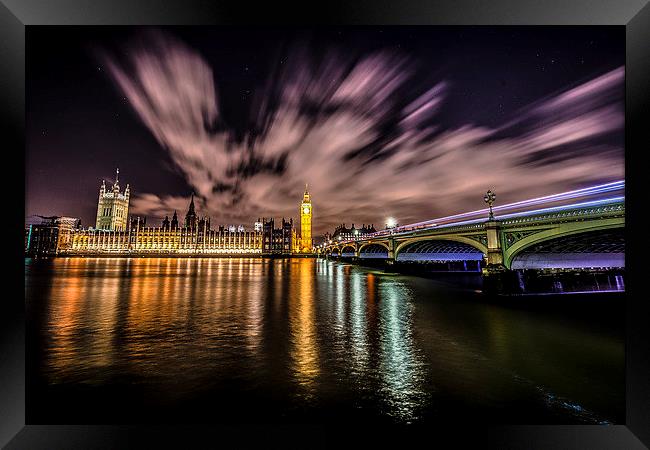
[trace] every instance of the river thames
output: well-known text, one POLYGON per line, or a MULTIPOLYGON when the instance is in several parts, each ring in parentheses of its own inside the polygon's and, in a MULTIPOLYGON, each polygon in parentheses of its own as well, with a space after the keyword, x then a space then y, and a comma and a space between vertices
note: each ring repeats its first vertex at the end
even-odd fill
POLYGON ((471 280, 459 283, 397 274, 321 259, 201 258, 57 258, 40 260, 26 259, 27 365, 27 423, 267 422, 292 423, 358 421, 390 424, 452 422, 525 424, 544 423, 624 423, 624 298, 622 293, 550 296, 520 297, 504 304, 486 299, 471 280))

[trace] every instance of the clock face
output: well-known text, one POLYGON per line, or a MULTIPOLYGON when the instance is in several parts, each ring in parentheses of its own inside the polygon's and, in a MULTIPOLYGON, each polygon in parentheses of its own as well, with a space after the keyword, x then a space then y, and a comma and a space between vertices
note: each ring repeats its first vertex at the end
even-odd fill
POLYGON ((309 212, 309 208, 308 206, 304 206, 303 208, 303 212, 304 214, 308 214, 309 212))

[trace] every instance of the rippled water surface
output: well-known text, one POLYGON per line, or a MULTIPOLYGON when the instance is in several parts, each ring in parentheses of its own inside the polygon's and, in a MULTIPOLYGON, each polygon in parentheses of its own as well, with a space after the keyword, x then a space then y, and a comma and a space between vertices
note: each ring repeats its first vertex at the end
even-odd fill
MULTIPOLYGON (((29 423, 73 422, 108 423, 163 421, 209 422, 216 421, 293 422, 360 420, 391 423, 446 421, 513 423, 622 423, 624 419, 624 345, 619 313, 589 319, 589 298, 566 313, 493 304, 471 289, 464 289, 436 280, 386 273, 330 261, 311 259, 61 258, 35 261, 26 258, 26 280, 28 372, 27 411, 29 423)), ((606 308, 622 308, 622 296, 607 300, 606 308)), ((603 294, 594 294, 602 310, 603 294)))

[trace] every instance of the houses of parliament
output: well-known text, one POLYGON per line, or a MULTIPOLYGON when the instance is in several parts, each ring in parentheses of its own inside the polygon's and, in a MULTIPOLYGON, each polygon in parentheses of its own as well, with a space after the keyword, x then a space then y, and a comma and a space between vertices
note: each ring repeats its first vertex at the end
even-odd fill
POLYGON ((293 219, 283 220, 277 229, 274 219, 259 218, 252 229, 246 231, 243 226, 218 227, 213 230, 209 217, 201 217, 197 214, 193 194, 183 221, 179 221, 178 213, 174 211, 172 217, 166 216, 159 226, 148 226, 145 218, 129 217, 129 207, 130 189, 128 183, 122 193, 120 189, 118 169, 115 184, 108 190, 103 180, 100 187, 95 227, 85 228, 58 225, 55 221, 48 225, 41 225, 29 231, 29 237, 26 236, 26 250, 36 245, 47 246, 48 251, 40 251, 36 248, 33 254, 81 255, 180 255, 276 255, 308 254, 312 252, 312 201, 306 185, 300 207, 300 231, 294 228, 293 219))

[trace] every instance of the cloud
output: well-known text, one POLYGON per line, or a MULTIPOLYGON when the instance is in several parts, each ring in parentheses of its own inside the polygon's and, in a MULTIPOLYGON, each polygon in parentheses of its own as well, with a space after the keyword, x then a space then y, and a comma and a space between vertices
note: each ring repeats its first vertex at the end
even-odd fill
MULTIPOLYGON (((406 223, 482 207, 482 194, 489 188, 498 192, 500 201, 517 201, 525 191, 527 197, 562 191, 589 183, 623 178, 623 144, 604 144, 601 140, 623 129, 623 67, 523 108, 514 120, 494 128, 468 123, 452 129, 441 129, 436 119, 448 98, 452 80, 440 80, 416 92, 410 83, 415 73, 413 61, 392 51, 380 51, 360 57, 334 51, 316 55, 306 47, 296 48, 281 69, 270 72, 268 82, 257 90, 248 133, 244 139, 235 139, 234 131, 223 121, 215 81, 219 76, 197 52, 167 34, 153 33, 129 53, 128 62, 106 57, 110 73, 141 119, 197 193, 199 211, 213 217, 212 223, 250 223, 258 217, 296 217, 305 182, 313 195, 316 233, 322 233, 343 222, 380 224, 389 214, 406 223), (574 146, 582 151, 567 151, 574 146)), ((177 209, 183 215, 189 199, 148 193, 135 193, 132 212, 160 217, 177 209)))

